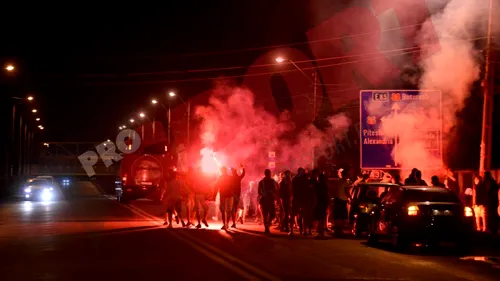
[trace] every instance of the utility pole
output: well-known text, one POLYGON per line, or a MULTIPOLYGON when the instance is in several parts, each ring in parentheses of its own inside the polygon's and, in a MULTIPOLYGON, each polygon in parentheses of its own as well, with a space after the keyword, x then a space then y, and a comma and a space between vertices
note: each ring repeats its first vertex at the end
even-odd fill
POLYGON ((491 26, 492 22, 493 0, 490 0, 489 7, 489 11, 487 35, 485 65, 484 77, 482 82, 483 92, 483 105, 482 128, 482 136, 480 148, 480 158, 479 173, 482 175, 491 168, 492 132, 493 104, 493 92, 491 88, 491 71, 490 67, 492 66, 490 61, 491 51, 491 26))
POLYGON ((190 101, 188 98, 187 105, 187 146, 189 149, 190 145, 190 116, 191 106, 190 101))
MULTIPOLYGON (((313 113, 313 124, 316 119, 317 111, 316 101, 317 99, 317 77, 316 72, 313 72, 313 113)), ((316 168, 315 167, 315 147, 313 147, 312 150, 312 169, 316 168)))
POLYGON ((170 147, 171 141, 171 109, 170 104, 169 102, 168 113, 168 144, 170 147))

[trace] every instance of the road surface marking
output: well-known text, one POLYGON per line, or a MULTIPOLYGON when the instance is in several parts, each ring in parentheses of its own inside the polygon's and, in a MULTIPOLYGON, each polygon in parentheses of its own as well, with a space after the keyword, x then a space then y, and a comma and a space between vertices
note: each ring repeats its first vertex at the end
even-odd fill
POLYGON ((186 236, 193 241, 195 241, 207 248, 217 253, 222 256, 223 256, 227 259, 239 264, 249 270, 262 276, 269 280, 277 281, 281 280, 279 278, 259 269, 259 268, 256 267, 237 258, 215 247, 196 238, 186 232, 187 233, 183 233, 185 237, 186 236))
MULTIPOLYGON (((182 232, 182 234, 185 238, 183 239, 189 240, 193 243, 197 243, 207 249, 209 249, 228 260, 236 263, 240 265, 250 271, 256 273, 261 276, 267 278, 265 279, 276 281, 280 281, 280 279, 268 273, 263 271, 258 268, 239 259, 219 249, 200 240, 185 232, 182 232)), ((131 205, 122 205, 136 214, 140 216, 144 217, 151 221, 160 224, 164 223, 159 218, 152 215, 142 210, 135 206, 131 205)), ((181 234, 176 234, 177 237, 181 234)))
POLYGON ((262 280, 257 277, 237 267, 218 256, 197 245, 193 242, 188 239, 187 239, 172 231, 169 232, 169 234, 189 245, 196 250, 216 262, 230 269, 236 273, 249 280, 262 280))

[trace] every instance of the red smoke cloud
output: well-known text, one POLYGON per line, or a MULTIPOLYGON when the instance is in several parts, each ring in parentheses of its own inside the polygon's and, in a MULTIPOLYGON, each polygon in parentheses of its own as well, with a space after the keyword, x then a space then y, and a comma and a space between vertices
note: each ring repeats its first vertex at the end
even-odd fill
POLYGON ((205 170, 214 170, 205 166, 216 163, 210 159, 211 150, 215 151, 217 159, 222 166, 238 167, 240 163, 244 165, 250 175, 261 175, 264 169, 268 167, 270 161, 276 162, 276 171, 282 171, 286 169, 295 170, 300 166, 310 167, 312 160, 312 151, 314 147, 323 145, 343 136, 350 123, 347 117, 341 115, 335 116, 329 119, 331 126, 325 131, 320 131, 312 125, 307 126, 303 131, 295 132, 296 138, 288 138, 290 132, 294 132, 295 125, 291 122, 286 113, 277 116, 267 111, 262 107, 255 104, 254 94, 250 90, 240 87, 220 86, 214 89, 207 105, 195 107, 195 116, 201 119, 200 128, 200 139, 202 146, 202 165, 205 170), (275 158, 269 158, 269 152, 275 152, 275 158))

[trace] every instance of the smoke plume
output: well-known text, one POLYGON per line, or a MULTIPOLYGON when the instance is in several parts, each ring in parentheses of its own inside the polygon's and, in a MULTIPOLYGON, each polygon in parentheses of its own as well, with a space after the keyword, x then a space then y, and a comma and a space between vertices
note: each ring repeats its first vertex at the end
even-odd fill
MULTIPOLYGON (((320 146, 341 136, 349 126, 349 119, 342 115, 331 117, 329 121, 330 127, 323 131, 319 130, 312 124, 301 132, 294 132, 295 127, 285 113, 278 117, 268 112, 255 104, 254 96, 252 92, 245 88, 224 86, 219 86, 214 89, 207 106, 200 106, 195 109, 195 115, 201 119, 200 129, 202 168, 206 171, 214 171, 213 167, 208 166, 216 163, 221 166, 238 167, 240 163, 244 165, 248 174, 260 176, 265 168, 269 168, 269 162, 276 162, 276 171, 283 171, 287 169, 296 170, 299 166, 310 167, 312 162, 312 151, 315 146, 320 146), (290 139, 290 135, 298 136, 290 139)), ((313 155, 317 158, 321 155, 313 155)))
POLYGON ((441 159, 430 153, 425 144, 429 139, 422 136, 422 130, 436 129, 442 127, 444 146, 450 138, 449 134, 455 125, 457 112, 463 109, 465 100, 470 96, 472 84, 480 78, 480 69, 481 65, 480 52, 476 47, 478 40, 484 40, 488 15, 488 0, 475 1, 465 0, 450 0, 432 4, 438 4, 441 8, 433 13, 423 24, 415 39, 421 48, 421 58, 419 65, 422 71, 418 86, 422 90, 439 90, 442 94, 442 117, 438 113, 439 105, 434 103, 423 104, 423 108, 410 107, 402 110, 397 118, 387 117, 382 127, 382 131, 389 137, 399 137, 399 142, 393 152, 393 156, 404 168, 409 169, 414 167, 427 168, 441 162, 441 159), (436 34, 439 39, 436 43, 436 34))

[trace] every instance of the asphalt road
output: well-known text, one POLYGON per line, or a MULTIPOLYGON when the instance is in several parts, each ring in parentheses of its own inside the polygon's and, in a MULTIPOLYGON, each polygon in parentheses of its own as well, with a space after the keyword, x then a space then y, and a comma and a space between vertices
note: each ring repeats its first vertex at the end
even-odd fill
POLYGON ((263 235, 262 226, 255 223, 247 223, 227 232, 219 230, 221 224, 210 220, 210 228, 202 229, 164 228, 161 217, 162 207, 148 201, 137 201, 129 205, 121 205, 111 197, 102 195, 88 182, 76 182, 56 201, 47 203, 22 201, 18 199, 3 200, 0 204, 0 280, 222 280, 430 280, 499 280, 500 267, 494 262, 468 260, 446 253, 422 253, 418 251, 406 254, 392 252, 387 245, 376 248, 366 245, 363 240, 348 237, 317 240, 310 238, 291 238, 276 231, 270 236, 263 235))

